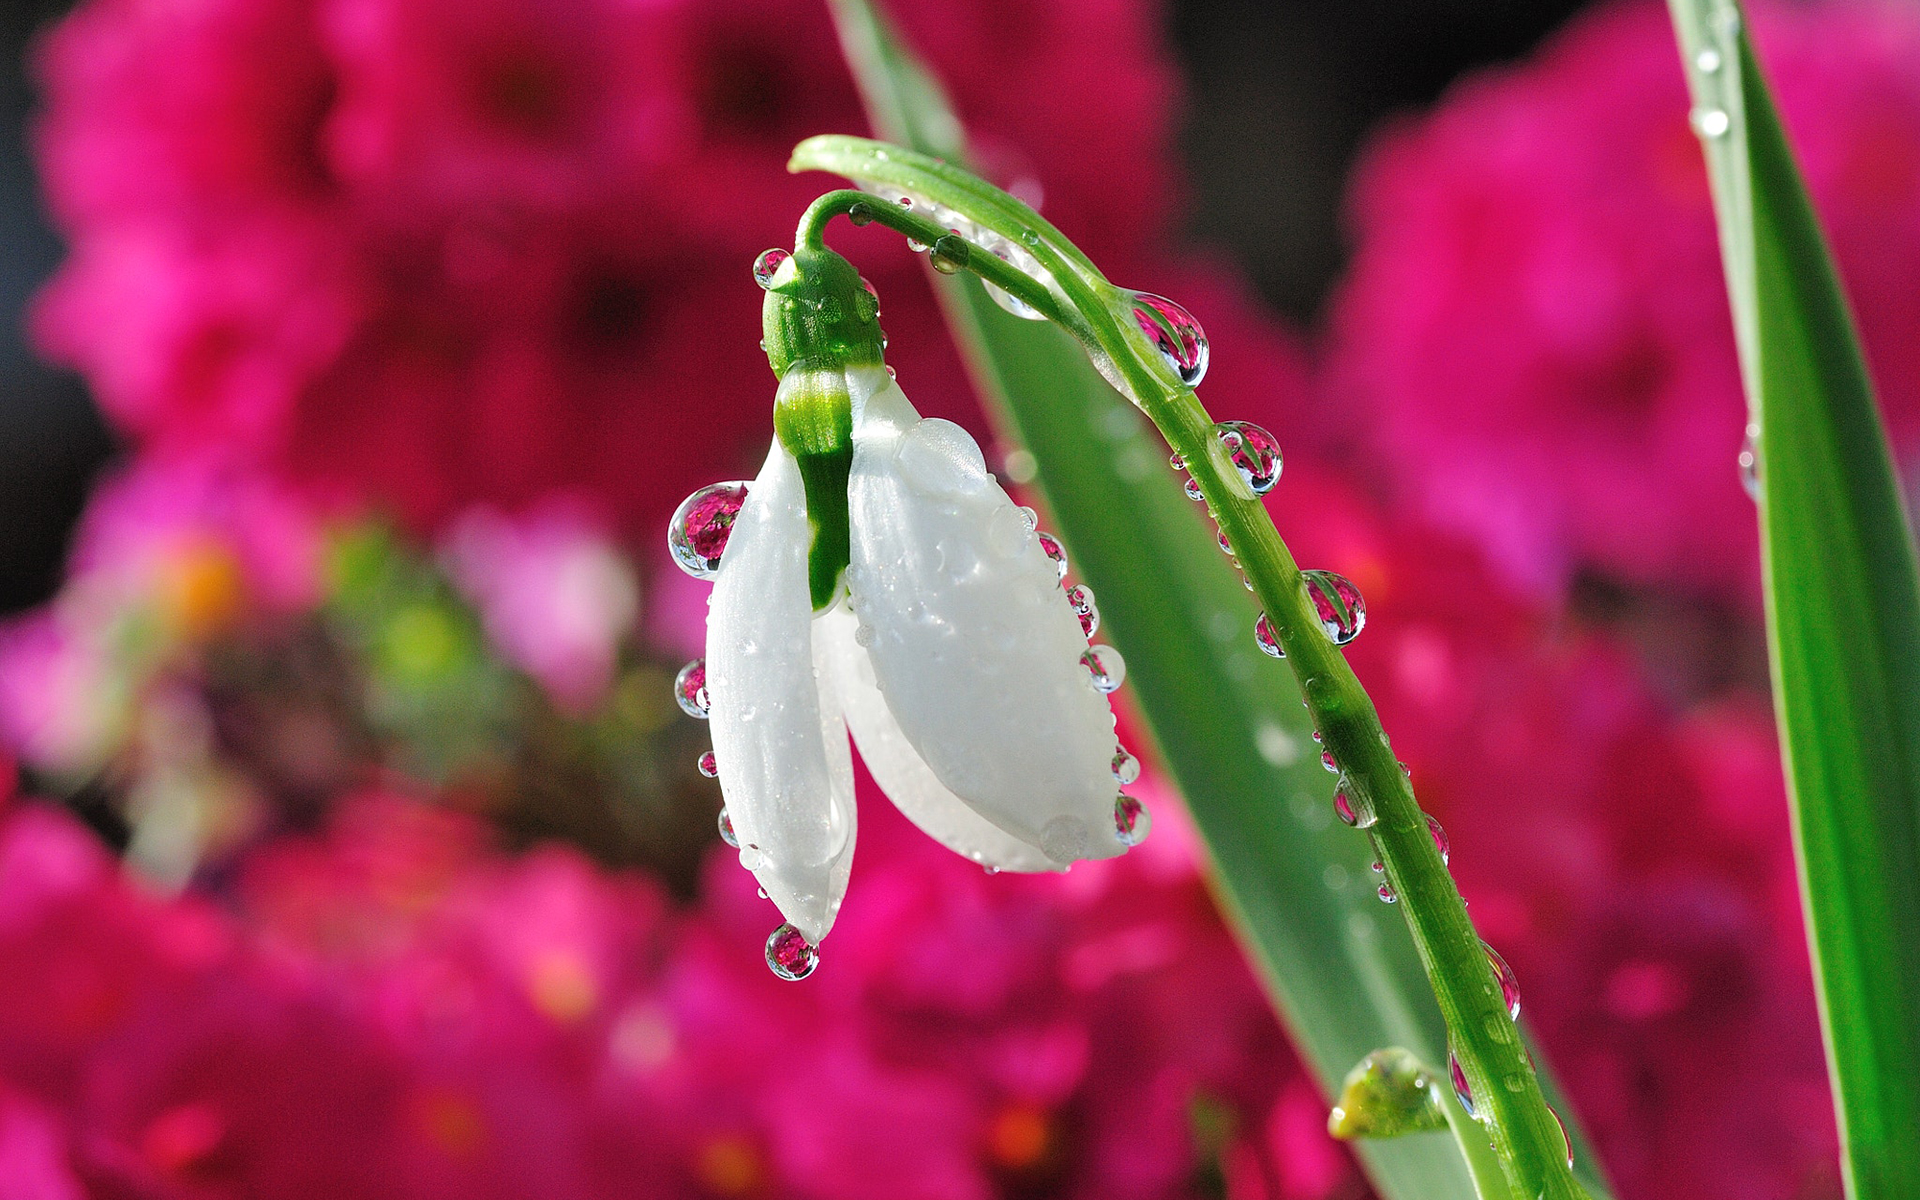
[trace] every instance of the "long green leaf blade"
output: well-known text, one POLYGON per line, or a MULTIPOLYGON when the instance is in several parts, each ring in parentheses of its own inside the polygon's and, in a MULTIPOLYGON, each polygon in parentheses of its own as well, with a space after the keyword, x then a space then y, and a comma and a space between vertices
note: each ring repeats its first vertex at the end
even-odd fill
MULTIPOLYGON (((1290 672, 1270 669, 1254 648, 1252 603, 1179 486, 1144 418, 1101 379, 1076 341, 1049 325, 1011 317, 966 274, 933 277, 951 326, 996 417, 1036 459, 1047 503, 1080 572, 1099 597, 1107 627, 1128 661, 1134 695, 1209 847, 1219 897, 1258 965, 1295 1042, 1329 1096, 1363 1055, 1385 1046, 1405 1046, 1430 1063, 1445 1063, 1445 1030, 1405 924, 1387 916, 1366 885, 1331 888, 1327 878, 1367 879, 1366 843, 1331 820, 1331 782, 1311 749, 1311 730, 1290 672)), ((841 38, 879 136, 958 163, 965 159, 961 128, 935 84, 865 0, 833 0, 841 38)), ((1506 1200, 1506 1188, 1488 1149, 1476 1164, 1479 1193, 1451 1137, 1424 1134, 1356 1144, 1378 1190, 1394 1200, 1506 1200)), ((1569 1120, 1589 1190, 1603 1194, 1594 1158, 1569 1120)), ((1542 1073, 1558 1108, 1568 1109, 1542 1073)))
POLYGON ((1920 1197, 1920 576, 1888 449, 1856 334, 1833 264, 1735 5, 1725 0, 1670 0, 1696 102, 1695 126, 1705 143, 1759 461, 1759 514, 1775 702, 1792 801, 1795 842, 1850 1194, 1866 1200, 1920 1197))

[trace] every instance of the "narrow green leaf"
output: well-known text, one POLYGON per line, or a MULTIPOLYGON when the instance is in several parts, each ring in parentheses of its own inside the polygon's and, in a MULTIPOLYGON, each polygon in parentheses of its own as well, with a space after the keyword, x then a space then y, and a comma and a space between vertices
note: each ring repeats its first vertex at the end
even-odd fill
POLYGON ((1726 0, 1669 0, 1695 100, 1694 125, 1705 143, 1758 458, 1761 541, 1775 699, 1792 804, 1795 841, 1850 1195, 1868 1200, 1920 1197, 1920 577, 1885 438, 1849 310, 1736 5, 1726 0))
MULTIPOLYGON (((1102 380, 1076 341, 1052 326, 1007 314, 965 273, 933 278, 951 325, 998 423, 1035 457, 1047 503, 1078 573, 1099 596, 1106 627, 1128 661, 1132 692, 1210 850, 1217 893, 1261 973, 1294 1042, 1329 1095, 1337 1094, 1348 1068, 1378 1046, 1404 1046, 1428 1062, 1445 1062, 1445 1029, 1405 925, 1373 896, 1365 840, 1332 819, 1332 779, 1320 766, 1292 673, 1271 668, 1253 643, 1254 606, 1165 460, 1165 450, 1140 414, 1102 380)), ((965 160, 963 132, 937 87, 865 0, 833 0, 841 39, 879 136, 959 164, 965 160)), ((1453 1139, 1429 1134, 1356 1144, 1377 1189, 1393 1200, 1508 1200, 1489 1149, 1479 1164, 1479 1193, 1453 1139)), ((1604 1192, 1593 1157, 1573 1129, 1585 1181, 1596 1196, 1604 1192)), ((1447 1089, 1441 1090, 1459 1129, 1474 1129, 1447 1089)), ((1543 1082, 1563 1114, 1569 1110, 1543 1069, 1543 1082)))

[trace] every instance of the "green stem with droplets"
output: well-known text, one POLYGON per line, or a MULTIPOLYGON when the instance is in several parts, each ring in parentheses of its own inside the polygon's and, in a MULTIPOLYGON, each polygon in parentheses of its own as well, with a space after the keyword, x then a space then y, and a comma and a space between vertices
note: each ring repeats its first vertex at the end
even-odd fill
MULTIPOLYGON (((1453 1123, 1469 1162, 1483 1162, 1489 1144, 1514 1195, 1542 1200, 1587 1200, 1567 1163, 1563 1133, 1545 1098, 1485 951, 1370 700, 1341 653, 1320 628, 1298 567, 1264 507, 1233 468, 1198 397, 1132 328, 1130 295, 1108 283, 1090 261, 1031 208, 970 174, 914 152, 864 139, 821 136, 797 146, 789 169, 820 169, 932 202, 1025 251, 1050 277, 1043 283, 979 248, 957 256, 958 262, 1076 335, 1110 379, 1140 407, 1183 461, 1240 563, 1297 678, 1324 745, 1379 818, 1371 831, 1387 881, 1396 890, 1474 1101, 1476 1120, 1453 1123)), ((949 232, 912 208, 855 192, 834 192, 815 202, 801 222, 797 245, 818 245, 827 221, 862 206, 879 222, 927 245, 949 232)))

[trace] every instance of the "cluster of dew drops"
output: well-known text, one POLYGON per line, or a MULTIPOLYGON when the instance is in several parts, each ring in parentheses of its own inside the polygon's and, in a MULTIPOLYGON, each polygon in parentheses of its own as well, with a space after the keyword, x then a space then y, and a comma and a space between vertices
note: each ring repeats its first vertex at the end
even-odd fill
MULTIPOLYGON (((1319 631, 1336 647, 1350 644, 1366 626, 1366 605, 1359 590, 1348 578, 1328 570, 1301 571, 1301 585, 1319 631)), ((1213 426, 1220 447, 1246 487, 1256 496, 1264 496, 1278 483, 1282 470, 1282 454, 1277 439, 1264 428, 1246 421, 1225 421, 1213 426)), ((1188 385, 1196 386, 1206 365, 1206 340, 1191 315, 1164 300, 1149 316, 1141 315, 1142 328, 1188 385), (1172 333, 1155 334, 1162 318, 1172 333), (1180 357, 1183 336, 1188 353, 1180 357)), ((1321 749, 1321 765, 1339 777, 1333 804, 1336 816, 1347 826, 1365 830, 1377 822, 1371 795, 1348 779, 1328 749, 1321 749)), ((1518 1021, 1521 995, 1515 973, 1498 952, 1482 939, 1481 944, 1490 972, 1487 988, 1497 988, 1510 1020, 1518 1021)), ((1286 657, 1280 633, 1264 611, 1256 619, 1253 636, 1261 651, 1276 659, 1286 657)), ((1450 1047, 1449 1074, 1457 1097, 1468 1114, 1480 1120, 1465 1072, 1450 1047)), ((1427 828, 1444 866, 1450 859, 1450 842, 1438 819, 1426 815, 1427 828)), ((1385 863, 1376 859, 1371 868, 1383 877, 1376 890, 1380 900, 1391 905, 1400 898, 1392 883, 1385 879, 1385 863)), ((1204 502, 1200 483, 1190 476, 1183 487, 1190 500, 1204 502)), ((1239 566, 1232 542, 1223 529, 1218 535, 1221 549, 1239 566)), ((1573 1161, 1572 1144, 1557 1113, 1553 1114, 1566 1143, 1568 1165, 1573 1161)), ((1169 460, 1174 469, 1185 472, 1187 463, 1177 453, 1169 460)), ((1316 729, 1312 738, 1318 743, 1322 736, 1316 729)))
MULTIPOLYGON (((750 484, 735 479, 698 488, 678 506, 668 526, 668 545, 675 564, 695 579, 711 580, 718 572, 733 526, 745 504, 750 484)), ((1069 566, 1064 546, 1056 536, 1039 529, 1036 511, 1023 506, 1018 510, 1026 527, 1053 566, 1067 602, 1090 644, 1080 657, 1090 687, 1104 695, 1116 691, 1124 682, 1126 667, 1118 649, 1090 642, 1101 621, 1092 590, 1083 584, 1067 584, 1069 566)), ((811 975, 819 963, 819 951, 790 923, 781 923, 767 939, 765 950, 768 966, 780 979, 799 980, 811 975)), ((690 661, 677 672, 672 691, 676 702, 687 715, 704 720, 710 717, 711 705, 704 657, 690 661)), ((1116 837, 1130 849, 1145 840, 1151 828, 1151 816, 1138 799, 1121 791, 1116 794, 1114 817, 1116 837)), ((1123 746, 1116 746, 1111 763, 1113 778, 1122 789, 1140 778, 1142 764, 1123 746)), ((776 249, 760 254, 753 266, 755 281, 768 288, 788 252, 776 249)), ((717 815, 719 835, 730 848, 741 846, 724 804, 717 815)), ((706 778, 719 779, 721 766, 711 748, 698 756, 697 769, 706 778)), ((861 280, 873 298, 877 316, 878 297, 871 284, 861 280)))

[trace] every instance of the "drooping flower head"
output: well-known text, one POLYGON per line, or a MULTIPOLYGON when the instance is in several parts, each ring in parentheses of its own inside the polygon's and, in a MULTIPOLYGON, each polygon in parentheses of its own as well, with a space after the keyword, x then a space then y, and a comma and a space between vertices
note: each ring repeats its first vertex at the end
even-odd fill
POLYGON ((1106 698, 1125 670, 1111 648, 1086 646, 1089 626, 1061 586, 1062 572, 1033 523, 988 473, 977 443, 956 424, 918 416, 883 362, 877 300, 848 262, 821 247, 769 252, 755 266, 765 288, 764 341, 778 383, 772 447, 756 480, 695 492, 676 516, 668 538, 683 567, 714 578, 705 659, 682 674, 682 703, 712 720, 715 762, 741 858, 789 921, 769 944, 769 963, 786 975, 811 971, 814 945, 830 930, 846 887, 855 836, 849 726, 871 771, 894 802, 928 834, 992 870, 1043 871, 1120 853, 1145 834, 1145 816, 1130 798, 1116 795, 1114 717, 1106 698))

